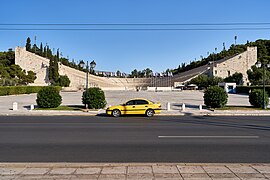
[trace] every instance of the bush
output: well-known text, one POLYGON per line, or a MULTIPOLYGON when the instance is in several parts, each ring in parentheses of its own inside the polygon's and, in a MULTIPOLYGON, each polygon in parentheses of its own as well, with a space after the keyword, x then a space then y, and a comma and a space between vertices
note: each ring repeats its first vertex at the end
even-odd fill
MULTIPOLYGON (((239 94, 249 94, 251 90, 252 91, 254 89, 263 89, 263 86, 237 86, 236 89, 236 93, 239 94)), ((267 86, 266 84, 265 89, 268 94, 270 94, 270 86, 268 85, 267 86)))
POLYGON ((59 88, 52 86, 46 86, 48 87, 44 87, 38 92, 36 101, 38 106, 42 108, 55 108, 59 106, 62 102, 62 98, 59 93, 59 88))
POLYGON ((207 89, 204 94, 204 102, 207 107, 216 108, 224 107, 226 105, 228 97, 227 93, 221 88, 217 86, 212 86, 207 89))
POLYGON ((70 83, 70 78, 69 80, 68 76, 64 75, 65 76, 60 76, 58 80, 58 82, 59 86, 64 87, 69 87, 70 83))
MULTIPOLYGON (((0 96, 12 95, 23 94, 27 94, 36 93, 41 89, 44 87, 42 86, 0 86, 0 96)), ((56 88, 60 90, 61 87, 58 87, 56 88)))
MULTIPOLYGON (((254 91, 253 89, 249 95, 249 100, 250 104, 254 106, 255 107, 259 108, 263 108, 264 107, 263 100, 263 90, 259 89, 254 89, 254 91)), ((269 98, 267 92, 265 92, 265 98, 264 96, 266 105, 267 106, 269 102, 269 98)))
POLYGON ((99 88, 95 87, 93 88, 89 88, 88 91, 87 98, 86 96, 86 92, 83 93, 82 99, 82 103, 84 104, 88 104, 88 108, 93 109, 101 109, 105 107, 106 106, 106 102, 104 92, 99 88))

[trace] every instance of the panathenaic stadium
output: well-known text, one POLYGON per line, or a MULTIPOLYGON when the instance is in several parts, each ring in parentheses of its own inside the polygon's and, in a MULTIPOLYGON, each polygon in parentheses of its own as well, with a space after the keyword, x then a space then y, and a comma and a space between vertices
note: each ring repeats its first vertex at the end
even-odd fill
MULTIPOLYGON (((257 62, 257 47, 248 47, 246 51, 229 58, 222 59, 214 62, 214 64, 210 64, 206 65, 184 72, 168 77, 133 78, 102 77, 93 75, 89 75, 89 87, 99 87, 104 90, 134 90, 138 89, 147 90, 170 90, 177 87, 182 85, 189 81, 193 78, 201 74, 206 74, 210 76, 216 76, 224 78, 237 72, 243 74, 243 80, 244 84, 248 84, 247 71, 253 65, 257 62)), ((15 64, 19 65, 23 69, 27 71, 31 70, 35 72, 37 77, 34 83, 29 85, 44 86, 49 85, 48 73, 49 63, 49 59, 39 56, 33 53, 29 52, 23 47, 17 47, 15 51, 15 64)), ((69 67, 59 63, 59 75, 67 75, 71 81, 70 86, 71 89, 80 89, 86 86, 86 73, 69 67)))

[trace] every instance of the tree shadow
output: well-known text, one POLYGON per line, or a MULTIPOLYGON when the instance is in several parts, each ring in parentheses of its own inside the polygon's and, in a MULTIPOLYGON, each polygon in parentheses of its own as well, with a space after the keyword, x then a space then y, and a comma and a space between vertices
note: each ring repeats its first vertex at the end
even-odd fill
MULTIPOLYGON (((195 119, 189 120, 184 120, 182 119, 178 120, 174 119, 162 120, 157 120, 160 121, 172 122, 188 124, 204 125, 228 127, 236 128, 249 129, 261 130, 266 131, 270 131, 270 126, 265 126, 250 124, 245 124, 234 122, 221 122, 208 120, 206 119, 213 118, 217 118, 213 116, 191 116, 191 117, 195 119)), ((186 114, 190 116, 189 113, 186 114)))

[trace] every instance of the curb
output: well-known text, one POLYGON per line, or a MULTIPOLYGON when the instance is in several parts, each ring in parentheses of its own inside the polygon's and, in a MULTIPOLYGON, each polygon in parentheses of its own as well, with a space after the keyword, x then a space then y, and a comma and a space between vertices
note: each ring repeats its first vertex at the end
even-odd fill
POLYGON ((0 163, 0 167, 4 167, 6 168, 10 167, 19 168, 25 168, 44 167, 56 167, 54 168, 60 167, 71 168, 71 167, 75 168, 90 167, 99 167, 118 166, 163 166, 161 165, 170 166, 174 166, 178 165, 187 166, 230 166, 230 165, 234 166, 239 165, 239 166, 252 165, 257 166, 255 165, 265 166, 269 166, 270 164, 270 163, 181 163, 183 162, 175 163, 158 163, 160 162, 152 163, 103 163, 57 163, 53 162, 43 163, 38 162, 36 163, 27 162, 25 163, 0 163))

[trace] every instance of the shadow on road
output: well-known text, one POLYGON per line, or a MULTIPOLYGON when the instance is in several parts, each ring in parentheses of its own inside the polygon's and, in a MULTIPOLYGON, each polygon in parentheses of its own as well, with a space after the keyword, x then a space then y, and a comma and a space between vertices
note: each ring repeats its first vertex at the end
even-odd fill
MULTIPOLYGON (((217 117, 205 116, 189 116, 193 119, 183 120, 185 119, 174 119, 158 120, 156 121, 161 121, 172 122, 189 124, 204 125, 219 126, 223 126, 236 128, 251 129, 262 130, 266 131, 270 131, 270 126, 265 126, 250 124, 241 123, 233 122, 227 122, 215 120, 211 121, 206 119, 212 118, 216 118, 217 117)), ((186 113, 186 115, 190 115, 190 113, 186 113)))

